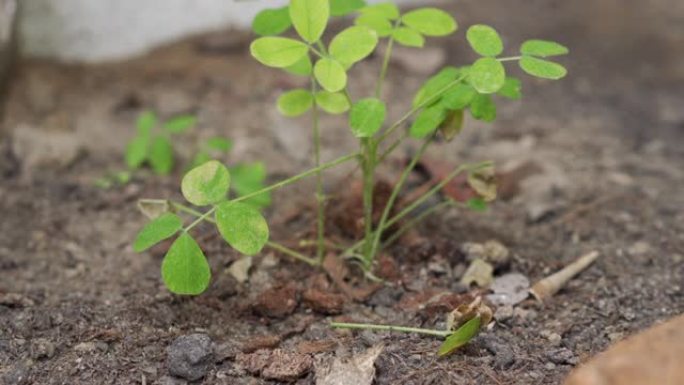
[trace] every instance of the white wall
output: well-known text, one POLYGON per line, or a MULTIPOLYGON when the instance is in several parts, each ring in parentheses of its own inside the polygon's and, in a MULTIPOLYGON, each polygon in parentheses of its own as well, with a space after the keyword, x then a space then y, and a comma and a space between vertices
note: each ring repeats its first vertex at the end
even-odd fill
POLYGON ((285 4, 288 0, 22 0, 19 33, 21 50, 24 55, 56 58, 66 61, 102 61, 122 58, 141 53, 160 44, 168 42, 186 35, 232 26, 245 27, 249 26, 253 17, 260 9, 285 4))

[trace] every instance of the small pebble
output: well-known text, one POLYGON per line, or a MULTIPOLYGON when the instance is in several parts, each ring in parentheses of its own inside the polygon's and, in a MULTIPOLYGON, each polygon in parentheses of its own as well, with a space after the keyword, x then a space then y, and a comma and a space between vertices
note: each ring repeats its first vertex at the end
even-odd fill
POLYGON ((213 360, 214 351, 212 342, 209 336, 197 333, 197 334, 184 335, 175 339, 167 349, 167 366, 171 375, 191 381, 199 380, 205 376, 213 360))

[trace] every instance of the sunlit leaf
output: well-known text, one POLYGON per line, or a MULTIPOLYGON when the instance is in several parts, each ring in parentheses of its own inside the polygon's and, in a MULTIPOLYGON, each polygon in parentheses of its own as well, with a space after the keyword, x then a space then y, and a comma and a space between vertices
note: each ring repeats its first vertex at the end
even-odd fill
POLYGON ((503 43, 499 35, 495 29, 486 25, 474 25, 469 28, 467 32, 467 39, 474 51, 483 56, 492 57, 500 55, 503 51, 503 43))
POLYGON ((240 202, 223 202, 217 206, 215 218, 219 231, 222 236, 233 248, 242 253, 248 255, 258 254, 269 239, 269 229, 266 221, 258 210, 252 206, 248 204, 240 202))
POLYGON ((265 9, 258 13, 255 17, 252 24, 252 29, 257 35, 266 36, 280 35, 282 33, 288 30, 292 25, 289 12, 289 7, 285 6, 277 9, 265 9))
POLYGON ((317 81, 326 91, 333 92, 339 91, 345 88, 347 83, 347 75, 344 67, 336 60, 326 58, 322 58, 315 63, 314 70, 314 74, 317 81))
POLYGON ((468 343, 473 338, 478 334, 481 324, 481 320, 480 316, 476 316, 467 322, 449 336, 445 340, 440 347, 438 353, 439 356, 444 356, 449 354, 468 343))
POLYGON ((411 136, 415 138, 423 138, 433 133, 446 118, 446 110, 438 105, 434 105, 423 110, 419 113, 409 130, 411 136))
POLYGON ((457 24, 453 17, 442 10, 435 8, 421 8, 408 12, 402 16, 402 23, 411 28, 427 36, 447 36, 457 30, 457 24))
POLYGON ((162 136, 153 138, 149 151, 149 161, 152 168, 158 175, 167 175, 173 170, 174 160, 172 144, 168 138, 162 136))
POLYGON ((300 76, 310 76, 312 72, 313 66, 310 58, 308 54, 306 54, 300 59, 292 65, 285 67, 284 66, 284 70, 289 73, 300 76))
POLYGON ((398 7, 394 3, 387 2, 366 6, 358 11, 364 15, 370 15, 379 16, 389 20, 394 20, 399 18, 400 14, 398 7))
POLYGON ((209 284, 211 277, 211 273, 209 265, 201 249, 194 239, 188 233, 182 233, 174 242, 165 256, 161 268, 163 281, 169 290, 175 294, 188 295, 198 295, 205 291, 209 284))
POLYGON ((410 28, 406 27, 399 27, 392 32, 392 36, 396 42, 402 45, 410 47, 423 47, 425 42, 424 37, 418 32, 410 28))
POLYGON ((519 79, 512 77, 507 77, 503 86, 498 92, 498 95, 514 100, 518 100, 522 97, 521 88, 522 87, 521 82, 519 79))
POLYGON ((495 93, 503 87, 506 78, 505 69, 502 63, 493 58, 486 57, 477 60, 471 67, 468 75, 470 84, 480 93, 485 94, 495 93))
POLYGON ((182 219, 175 214, 167 212, 146 224, 138 234, 134 242, 133 249, 137 252, 141 252, 153 246, 163 240, 169 238, 177 233, 182 227, 182 219))
POLYGON ((377 33, 368 27, 364 26, 353 26, 344 30, 334 37, 329 48, 329 52, 332 57, 348 66, 365 58, 373 52, 378 42, 377 33))
POLYGON ((471 114, 475 119, 487 122, 491 122, 496 119, 497 113, 496 106, 492 99, 489 95, 477 95, 473 100, 470 106, 470 110, 471 114))
POLYGON ((285 116, 294 117, 301 115, 308 111, 313 106, 313 96, 308 90, 300 89, 294 89, 296 90, 289 91, 283 94, 278 98, 277 105, 279 112, 285 116))
POLYGON ((224 165, 215 160, 211 160, 189 171, 183 178, 181 185, 181 189, 184 197, 191 203, 198 206, 203 206, 217 203, 225 199, 230 185, 230 176, 228 171, 224 165))
POLYGON ((381 128, 384 122, 386 113, 386 106, 381 100, 374 98, 367 98, 357 102, 352 106, 349 117, 349 124, 354 135, 358 138, 371 137, 381 128))
POLYGON ((258 61, 267 66, 278 68, 282 68, 292 66, 304 57, 308 52, 308 46, 302 42, 292 39, 280 37, 262 37, 253 41, 250 47, 250 52, 258 61))
POLYGON ((557 80, 567 76, 567 70, 561 65, 557 63, 529 56, 525 56, 520 59, 519 64, 522 69, 528 74, 537 77, 546 79, 557 80))
POLYGON ((316 103, 320 107, 325 111, 331 114, 340 114, 345 112, 349 110, 350 104, 348 99, 342 92, 333 93, 323 91, 316 93, 315 98, 316 103))
POLYGON ((520 48, 521 54, 525 55, 543 57, 549 57, 563 55, 568 54, 569 52, 568 48, 558 43, 552 41, 538 40, 528 40, 523 43, 520 48))
POLYGON ((354 12, 366 6, 366 2, 363 0, 330 0, 330 14, 333 16, 344 16, 354 12))
POLYGON ((180 115, 182 116, 177 116, 169 120, 164 123, 163 127, 170 132, 175 133, 180 133, 184 132, 197 124, 197 118, 193 115, 180 115))
POLYGON ((355 25, 365 26, 375 31, 379 37, 387 37, 392 33, 393 29, 392 23, 386 18, 382 16, 377 14, 370 13, 368 14, 362 14, 354 20, 355 25))
POLYGON ((330 14, 330 9, 329 0, 291 0, 289 8, 290 18, 297 32, 301 38, 309 43, 314 43, 319 40, 326 28, 330 14))
POLYGON ((461 76, 461 71, 454 67, 446 67, 426 81, 424 85, 418 91, 413 100, 413 107, 416 108, 426 103, 429 105, 436 103, 440 100, 438 94, 446 92, 449 88, 449 86, 454 86, 456 85, 455 81, 461 76))
POLYGON ((463 109, 468 107, 478 93, 472 86, 466 83, 459 83, 444 94, 441 99, 440 104, 445 107, 452 110, 463 109))

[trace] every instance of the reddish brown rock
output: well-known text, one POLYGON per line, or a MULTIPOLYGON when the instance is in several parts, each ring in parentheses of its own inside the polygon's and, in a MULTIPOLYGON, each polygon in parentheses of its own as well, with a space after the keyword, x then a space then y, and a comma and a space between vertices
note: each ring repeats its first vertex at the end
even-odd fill
POLYGON ((680 385, 684 383, 684 366, 681 361, 684 356, 684 314, 663 324, 656 326, 618 343, 577 369, 567 379, 564 385, 644 385, 648 384, 669 385, 680 385))
POLYGON ((252 374, 260 376, 265 379, 288 382, 293 381, 303 376, 310 371, 313 366, 313 358, 307 354, 303 354, 284 351, 279 348, 274 350, 259 350, 250 354, 239 354, 235 357, 237 366, 252 374))
POLYGON ((329 315, 341 314, 344 304, 346 300, 346 296, 339 294, 324 291, 316 289, 307 289, 303 295, 303 301, 316 312, 329 315))
POLYGON ((294 312, 298 304, 297 299, 297 290, 294 283, 290 283, 286 285, 270 288, 259 294, 253 307, 254 312, 259 315, 272 318, 282 318, 294 312))

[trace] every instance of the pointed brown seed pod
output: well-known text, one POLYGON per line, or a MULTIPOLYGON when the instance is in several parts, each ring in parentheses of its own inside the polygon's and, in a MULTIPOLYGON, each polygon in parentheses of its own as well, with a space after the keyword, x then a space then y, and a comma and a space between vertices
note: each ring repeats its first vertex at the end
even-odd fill
POLYGON ((542 302, 552 296, 567 284, 568 281, 592 264, 599 256, 599 251, 592 251, 580 257, 576 260, 559 271, 539 281, 530 289, 530 293, 538 300, 542 302))

